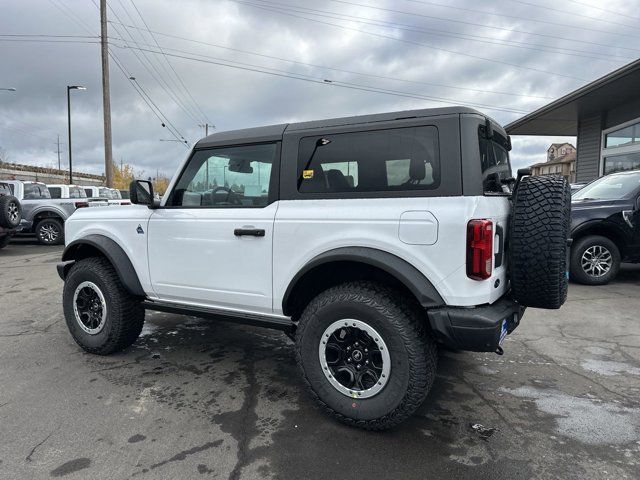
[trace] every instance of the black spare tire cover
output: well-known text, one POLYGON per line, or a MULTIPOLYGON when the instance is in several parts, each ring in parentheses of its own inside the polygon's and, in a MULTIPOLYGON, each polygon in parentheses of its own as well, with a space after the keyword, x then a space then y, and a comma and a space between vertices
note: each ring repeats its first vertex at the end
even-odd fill
POLYGON ((568 282, 568 241, 571 201, 569 183, 561 176, 528 176, 521 179, 515 190, 512 200, 512 215, 509 232, 509 262, 512 296, 519 303, 524 306, 548 309, 559 309, 567 298, 568 282))

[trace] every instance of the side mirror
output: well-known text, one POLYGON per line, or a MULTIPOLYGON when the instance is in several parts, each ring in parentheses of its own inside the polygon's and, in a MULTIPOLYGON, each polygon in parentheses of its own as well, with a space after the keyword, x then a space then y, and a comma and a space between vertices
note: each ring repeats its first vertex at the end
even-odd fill
POLYGON ((144 205, 151 207, 154 205, 154 195, 152 183, 150 181, 142 180, 135 180, 130 183, 129 191, 131 203, 135 204, 144 205))
POLYGON ((638 212, 640 212, 640 197, 639 195, 636 199, 635 206, 635 210, 638 212))

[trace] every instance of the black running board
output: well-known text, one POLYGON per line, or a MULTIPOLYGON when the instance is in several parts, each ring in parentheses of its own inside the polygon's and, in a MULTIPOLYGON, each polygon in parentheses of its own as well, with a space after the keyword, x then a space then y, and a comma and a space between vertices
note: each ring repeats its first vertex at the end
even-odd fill
POLYGON ((204 319, 222 321, 243 324, 273 329, 285 332, 289 337, 295 332, 296 324, 288 319, 244 312, 236 312, 203 307, 191 306, 165 302, 160 302, 147 300, 142 303, 143 307, 147 310, 157 311, 198 317, 204 319))

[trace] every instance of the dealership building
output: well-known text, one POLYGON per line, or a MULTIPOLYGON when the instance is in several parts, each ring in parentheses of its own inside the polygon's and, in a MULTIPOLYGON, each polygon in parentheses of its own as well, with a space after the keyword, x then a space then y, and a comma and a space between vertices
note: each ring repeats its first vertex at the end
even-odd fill
POLYGON ((511 123, 505 127, 509 135, 572 136, 577 136, 576 182, 586 182, 606 174, 625 170, 640 169, 640 59, 610 73, 511 123))

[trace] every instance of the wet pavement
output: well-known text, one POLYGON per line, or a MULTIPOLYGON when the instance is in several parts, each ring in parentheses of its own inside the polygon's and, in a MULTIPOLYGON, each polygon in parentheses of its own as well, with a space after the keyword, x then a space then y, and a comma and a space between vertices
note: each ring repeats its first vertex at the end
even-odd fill
POLYGON ((569 302, 559 311, 528 310, 520 328, 505 341, 505 356, 444 351, 440 353, 439 372, 430 397, 413 419, 392 431, 374 434, 342 426, 318 411, 300 381, 291 341, 278 332, 159 313, 149 313, 141 338, 127 351, 107 357, 90 356, 77 347, 67 332, 61 309, 61 283, 54 269, 62 247, 42 247, 26 239, 0 250, 0 478, 138 478, 299 479, 550 478, 602 479, 640 478, 640 267, 625 265, 618 281, 606 287, 571 285, 569 302))

